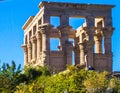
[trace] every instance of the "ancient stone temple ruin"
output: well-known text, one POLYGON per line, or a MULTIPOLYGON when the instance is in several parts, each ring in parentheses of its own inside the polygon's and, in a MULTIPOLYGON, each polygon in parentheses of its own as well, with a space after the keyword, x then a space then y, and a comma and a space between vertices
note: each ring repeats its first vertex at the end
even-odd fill
POLYGON ((111 72, 112 70, 112 59, 113 53, 112 55, 111 37, 113 33, 114 29, 112 26, 112 19, 111 14, 112 8, 115 6, 111 5, 106 5, 86 4, 65 3, 49 2, 41 2, 39 5, 40 11, 35 15, 37 16, 30 16, 26 23, 25 23, 23 27, 24 31, 24 45, 23 43, 22 47, 24 50, 24 65, 32 64, 36 66, 36 65, 47 66, 49 67, 51 71, 59 72, 65 69, 67 64, 70 65, 74 64, 75 65, 80 64, 78 65, 88 67, 90 66, 94 68, 96 70, 101 71, 105 70, 111 72), (85 22, 76 29, 73 29, 69 24, 69 19, 70 17, 77 18, 84 18, 85 22), (59 39, 59 43, 58 50, 54 51, 50 50, 50 40, 51 38, 55 38, 59 39), (50 20, 51 16, 58 16, 60 19, 60 25, 55 28, 54 25, 51 24, 50 20), (69 41, 69 39, 73 39, 75 41, 73 42, 69 41), (73 58, 74 56, 74 60, 73 62, 73 58))

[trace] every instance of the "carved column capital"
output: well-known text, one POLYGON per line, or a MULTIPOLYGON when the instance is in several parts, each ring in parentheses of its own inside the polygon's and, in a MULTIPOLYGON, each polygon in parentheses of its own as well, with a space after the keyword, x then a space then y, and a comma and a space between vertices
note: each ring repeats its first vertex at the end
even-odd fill
POLYGON ((107 27, 103 28, 103 35, 106 37, 111 37, 113 33, 114 29, 112 26, 107 27))
POLYGON ((94 35, 95 33, 96 28, 92 26, 90 27, 83 27, 83 31, 84 29, 88 35, 94 35))
POLYGON ((37 42, 35 41, 37 40, 35 35, 31 37, 31 42, 33 43, 37 42))
POLYGON ((32 48, 32 46, 30 42, 28 45, 27 43, 27 48, 30 49, 32 48))
POLYGON ((39 29, 42 34, 48 34, 49 32, 53 27, 51 24, 42 24, 44 25, 39 25, 39 29))
POLYGON ((36 34, 36 39, 41 39, 41 34, 39 30, 36 34))
POLYGON ((65 34, 69 34, 70 30, 72 30, 72 27, 70 26, 60 26, 56 28, 60 29, 59 30, 59 31, 62 35, 65 34))
POLYGON ((87 38, 88 41, 93 41, 93 39, 95 32, 96 28, 93 26, 89 27, 83 27, 83 28, 85 31, 87 38))
POLYGON ((102 36, 103 38, 102 33, 95 33, 94 38, 95 41, 102 41, 102 36))

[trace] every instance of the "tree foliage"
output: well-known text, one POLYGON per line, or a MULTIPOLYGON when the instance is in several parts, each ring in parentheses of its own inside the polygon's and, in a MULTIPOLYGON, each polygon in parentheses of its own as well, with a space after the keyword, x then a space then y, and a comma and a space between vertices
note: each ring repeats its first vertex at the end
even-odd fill
POLYGON ((21 66, 20 64, 16 69, 16 67, 15 63, 16 62, 12 61, 12 65, 10 67, 10 65, 6 63, 7 64, 4 63, 1 68, 0 71, 0 91, 6 91, 4 92, 8 93, 8 90, 10 92, 11 91, 12 92, 16 86, 20 83, 20 78, 21 80, 20 76, 21 78, 21 68, 20 70, 21 66))
POLYGON ((111 75, 110 75, 106 72, 98 72, 91 70, 86 70, 84 69, 80 70, 75 66, 68 66, 66 70, 57 74, 50 74, 49 69, 48 71, 47 67, 35 66, 37 67, 29 66, 24 68, 23 72, 21 72, 20 64, 16 69, 15 61, 12 61, 12 65, 7 64, 3 64, 3 65, 0 70, 0 93, 120 93, 120 78, 117 78, 111 75), (107 76, 109 75, 109 77, 107 76))

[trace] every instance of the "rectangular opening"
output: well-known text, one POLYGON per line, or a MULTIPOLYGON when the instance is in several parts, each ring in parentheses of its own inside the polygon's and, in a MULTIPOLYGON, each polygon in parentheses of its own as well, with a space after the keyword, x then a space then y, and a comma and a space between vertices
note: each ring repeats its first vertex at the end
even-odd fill
POLYGON ((60 42, 59 38, 50 38, 50 50, 53 51, 58 51, 59 50, 58 47, 60 42))
POLYGON ((84 25, 85 21, 86 23, 85 18, 73 17, 69 17, 69 25, 73 27, 75 29, 76 29, 81 26, 84 25))
POLYGON ((104 36, 102 39, 102 52, 104 55, 105 51, 104 40, 104 36))
POLYGON ((95 18, 95 27, 100 27, 98 28, 104 27, 104 25, 103 18, 95 18))
POLYGON ((55 28, 59 26, 60 24, 60 17, 58 16, 51 16, 50 19, 50 24, 52 24, 55 28))
MULTIPOLYGON (((75 59, 74 50, 72 50, 72 65, 75 65, 75 59)), ((74 40, 73 38, 69 38, 68 40, 71 44, 72 42, 73 47, 75 45, 74 40)))
POLYGON ((72 42, 73 47, 74 45, 74 39, 73 38, 69 38, 68 40, 71 44, 72 42))

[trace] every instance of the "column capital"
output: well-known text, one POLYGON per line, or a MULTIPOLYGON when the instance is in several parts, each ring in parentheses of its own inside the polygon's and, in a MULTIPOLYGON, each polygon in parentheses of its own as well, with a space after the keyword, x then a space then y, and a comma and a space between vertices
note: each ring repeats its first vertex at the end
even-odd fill
POLYGON ((25 53, 26 51, 27 53, 27 45, 25 44, 26 45, 22 45, 22 47, 25 53))
POLYGON ((35 41, 37 40, 35 35, 34 34, 31 38, 31 42, 33 43, 37 42, 35 41))
POLYGON ((95 32, 96 28, 93 26, 89 27, 83 27, 83 28, 85 31, 87 37, 87 41, 93 41, 93 39, 95 32))
POLYGON ((92 26, 90 27, 83 27, 83 30, 87 31, 86 32, 86 33, 91 34, 95 34, 96 27, 92 26))
POLYGON ((72 30, 72 27, 70 26, 60 26, 56 27, 58 28, 61 34, 69 34, 70 30, 72 30))
POLYGON ((111 37, 113 33, 114 29, 112 26, 107 27, 103 28, 103 35, 106 37, 111 37))
POLYGON ((30 49, 32 48, 32 46, 30 42, 28 45, 27 43, 27 48, 30 49))
POLYGON ((94 40, 97 41, 102 41, 103 33, 102 31, 97 31, 97 29, 94 35, 94 40))
POLYGON ((44 25, 39 25, 39 29, 41 33, 41 34, 45 34, 49 33, 49 31, 54 27, 50 24, 42 24, 44 25))
POLYGON ((39 30, 36 34, 36 39, 40 39, 41 38, 41 34, 39 30))

